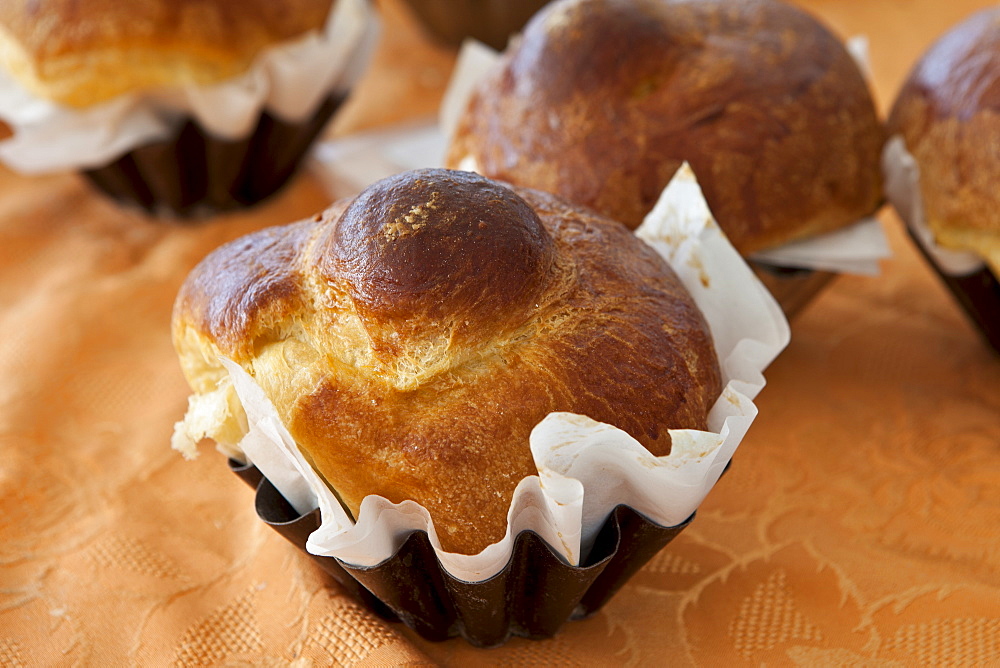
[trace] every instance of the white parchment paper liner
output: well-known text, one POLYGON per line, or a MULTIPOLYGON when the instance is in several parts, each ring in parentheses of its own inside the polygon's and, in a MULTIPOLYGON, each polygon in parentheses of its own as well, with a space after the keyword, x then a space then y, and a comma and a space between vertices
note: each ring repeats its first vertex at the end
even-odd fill
POLYGON ((347 91, 361 74, 373 50, 378 32, 378 22, 367 0, 339 0, 333 5, 324 28, 262 51, 247 73, 212 86, 189 86, 122 95, 107 102, 80 109, 63 106, 30 94, 5 72, 0 69, 0 117, 12 128, 13 136, 0 143, 0 160, 19 172, 32 174, 61 170, 101 167, 136 147, 168 137, 183 117, 192 117, 209 133, 223 139, 237 139, 251 134, 263 108, 284 121, 295 123, 308 117, 330 93, 347 91))
MULTIPOLYGON (((752 259, 776 266, 865 275, 878 275, 879 261, 891 257, 891 250, 880 223, 873 217, 867 217, 843 229, 754 254, 752 259)), ((485 45, 468 39, 463 45, 441 107, 440 124, 447 145, 474 89, 479 81, 498 61, 500 54, 485 45)), ((869 70, 867 40, 863 35, 847 40, 846 48, 866 75, 869 70)), ((479 171, 473 161, 461 165, 472 171, 479 171)))
POLYGON ((982 269, 986 264, 983 258, 972 252, 951 250, 938 245, 927 223, 920 186, 920 169, 915 159, 908 151, 902 135, 894 135, 887 142, 883 150, 882 161, 885 194, 911 231, 912 235, 944 274, 952 276, 966 276, 982 269))
POLYGON ((719 478, 758 411, 752 401, 764 384, 763 370, 789 342, 789 327, 782 311, 715 224, 691 170, 685 164, 664 191, 659 202, 637 232, 673 266, 708 320, 720 360, 724 389, 708 416, 709 431, 671 430, 673 446, 669 456, 656 458, 624 431, 580 415, 553 412, 534 428, 529 443, 539 474, 521 480, 508 513, 508 531, 504 539, 474 556, 443 552, 427 511, 413 501, 394 505, 378 495, 364 498, 356 524, 303 458, 275 409, 255 382, 240 366, 223 359, 248 416, 249 432, 240 445, 248 457, 300 513, 320 507, 323 523, 308 539, 307 550, 313 554, 333 556, 356 566, 372 566, 390 557, 412 530, 426 530, 443 566, 457 579, 480 582, 500 571, 509 559, 515 536, 523 530, 535 530, 572 565, 585 556, 603 520, 617 504, 626 504, 663 526, 678 525, 691 515, 719 478))

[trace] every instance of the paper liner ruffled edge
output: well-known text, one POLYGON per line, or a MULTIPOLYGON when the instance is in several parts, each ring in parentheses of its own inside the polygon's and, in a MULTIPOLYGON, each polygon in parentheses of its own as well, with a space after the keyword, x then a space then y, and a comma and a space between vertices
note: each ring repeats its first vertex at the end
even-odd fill
POLYGON ((567 620, 585 618, 597 612, 639 569, 690 524, 694 515, 672 528, 658 525, 627 505, 617 505, 600 528, 585 562, 578 566, 567 565, 534 531, 521 531, 515 539, 513 550, 503 570, 482 582, 464 582, 449 574, 439 561, 425 531, 412 531, 388 559, 369 567, 355 567, 333 557, 308 554, 305 547, 309 535, 320 525, 319 509, 303 514, 297 513, 267 479, 254 467, 229 460, 230 469, 255 490, 255 509, 260 519, 309 556, 349 593, 385 619, 402 622, 426 640, 438 641, 460 636, 475 647, 494 647, 504 644, 511 636, 540 639, 554 636, 567 620))

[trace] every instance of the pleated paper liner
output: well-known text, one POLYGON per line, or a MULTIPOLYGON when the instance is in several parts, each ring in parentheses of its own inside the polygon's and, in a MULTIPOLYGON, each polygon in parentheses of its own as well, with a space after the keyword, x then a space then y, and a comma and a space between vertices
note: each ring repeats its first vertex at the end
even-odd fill
POLYGON ((291 179, 311 146, 345 98, 344 93, 327 97, 308 120, 295 123, 285 122, 264 111, 250 136, 237 140, 226 140, 212 136, 191 119, 185 120, 172 137, 136 148, 106 166, 83 171, 93 185, 120 203, 139 208, 153 215, 186 219, 194 219, 253 205, 276 193, 291 179))
MULTIPOLYGON (((596 612, 648 561, 693 521, 694 514, 678 526, 664 527, 654 523, 628 506, 618 505, 601 527, 590 554, 581 566, 568 566, 535 532, 524 531, 515 538, 512 556, 503 570, 485 581, 472 583, 456 579, 441 567, 425 531, 412 532, 392 557, 372 567, 355 567, 331 557, 310 555, 339 584, 383 618, 402 622, 426 639, 436 641, 460 636, 476 647, 497 647, 513 636, 537 639, 552 637, 569 620, 582 619, 596 612)), ((255 467, 230 460, 230 468, 256 491, 255 506, 259 518, 304 552, 308 536, 320 525, 319 510, 300 516, 255 467)))
POLYGON ((912 229, 907 225, 908 233, 927 262, 949 290, 988 344, 1000 355, 1000 283, 989 267, 984 265, 970 273, 958 275, 944 271, 938 264, 912 229))
POLYGON ((783 267, 756 260, 747 260, 750 267, 779 304, 786 316, 790 319, 797 314, 810 303, 837 274, 832 272, 802 268, 783 267))

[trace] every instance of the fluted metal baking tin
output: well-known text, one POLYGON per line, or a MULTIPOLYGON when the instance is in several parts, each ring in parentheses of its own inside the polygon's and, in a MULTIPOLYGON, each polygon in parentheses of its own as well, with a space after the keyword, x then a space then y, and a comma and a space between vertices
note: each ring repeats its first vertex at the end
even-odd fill
POLYGON ((190 119, 183 122, 172 137, 135 148, 108 165, 83 172, 93 185, 114 199, 126 205, 138 207, 154 215, 183 219, 196 219, 224 211, 248 207, 276 193, 295 173, 308 150, 345 98, 341 93, 326 99, 309 119, 296 123, 287 123, 264 112, 250 136, 237 140, 225 140, 211 135, 190 119))
MULTIPOLYGON (((625 582, 693 520, 694 514, 679 526, 665 527, 655 524, 630 507, 619 504, 603 524, 589 556, 581 566, 569 566, 535 533, 527 530, 516 537, 511 558, 503 570, 483 582, 467 582, 454 578, 442 568, 424 530, 411 533, 393 556, 372 567, 356 567, 330 557, 310 556, 343 587, 386 619, 399 620, 428 640, 440 640, 460 636, 477 647, 497 647, 513 636, 536 639, 552 637, 567 620, 584 618, 596 612, 623 586, 625 582)), ((258 517, 304 552, 307 537, 320 525, 319 510, 300 516, 256 468, 230 461, 230 468, 256 491, 255 504, 258 517)))
POLYGON ((961 275, 949 274, 941 269, 909 227, 906 227, 915 244, 925 259, 951 293, 972 322, 995 352, 1000 353, 1000 282, 987 265, 969 274, 961 275))

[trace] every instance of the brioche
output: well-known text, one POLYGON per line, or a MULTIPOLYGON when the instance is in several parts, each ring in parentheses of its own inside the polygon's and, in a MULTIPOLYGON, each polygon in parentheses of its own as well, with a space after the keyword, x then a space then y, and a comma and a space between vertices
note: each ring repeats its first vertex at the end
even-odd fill
POLYGON ((219 355, 240 363, 265 391, 306 457, 355 518, 364 496, 377 493, 394 502, 413 499, 429 510, 444 549, 473 555, 504 536, 508 506, 518 481, 536 472, 527 441, 532 428, 553 410, 579 413, 624 429, 657 456, 670 453, 669 428, 705 428, 707 414, 720 392, 720 372, 709 329, 689 294, 662 258, 619 224, 536 191, 509 187, 468 172, 418 170, 377 182, 351 201, 336 204, 315 219, 252 234, 215 251, 192 272, 177 297, 172 331, 183 369, 195 393, 188 416, 175 435, 175 446, 190 452, 194 442, 205 435, 232 449, 242 428, 219 355))
POLYGON ((890 114, 888 126, 891 135, 901 135, 920 169, 920 188, 927 224, 938 245, 948 249, 970 251, 986 259, 995 275, 1000 277, 1000 97, 1000 6, 980 11, 950 30, 930 48, 912 70, 898 95, 890 114))
POLYGON ((333 0, 288 0, 279 3, 265 0, 6 0, 0 3, 0 67, 36 96, 76 108, 96 104, 126 92, 165 86, 204 85, 220 82, 248 70, 255 56, 266 47, 323 27, 333 0))
POLYGON ((872 99, 858 66, 835 36, 805 12, 774 0, 564 0, 550 4, 532 19, 520 40, 476 89, 458 123, 448 153, 447 166, 474 169, 489 177, 547 191, 594 209, 635 229, 641 222, 683 160, 691 163, 718 223, 743 255, 835 229, 872 214, 881 203, 880 151, 883 137, 872 99))

